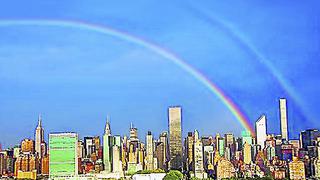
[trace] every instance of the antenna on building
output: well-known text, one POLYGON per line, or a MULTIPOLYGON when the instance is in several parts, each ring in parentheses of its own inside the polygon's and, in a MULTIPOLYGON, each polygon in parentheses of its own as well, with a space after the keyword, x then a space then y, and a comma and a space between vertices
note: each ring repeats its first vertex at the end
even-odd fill
POLYGON ((41 112, 38 116, 38 126, 41 127, 41 120, 42 122, 41 112))

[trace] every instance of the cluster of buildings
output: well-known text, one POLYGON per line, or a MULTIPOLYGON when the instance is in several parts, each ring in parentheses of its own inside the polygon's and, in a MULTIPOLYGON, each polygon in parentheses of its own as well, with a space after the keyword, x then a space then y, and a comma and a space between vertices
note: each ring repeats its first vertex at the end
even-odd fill
POLYGON ((144 141, 139 140, 138 129, 131 124, 129 130, 129 136, 112 135, 110 122, 107 118, 103 137, 96 136, 79 138, 77 133, 49 133, 48 146, 44 140, 44 133, 40 116, 35 133, 35 139, 24 139, 19 146, 3 150, 0 147, 0 176, 34 179, 39 176, 48 177, 52 179, 66 179, 71 178, 100 179, 129 177, 136 173, 150 173, 165 172, 173 169, 182 171, 187 177, 223 179, 235 177, 242 178, 271 176, 275 179, 305 179, 311 177, 320 178, 320 132, 315 129, 310 129, 300 132, 300 139, 289 139, 287 108, 286 99, 280 99, 279 104, 281 135, 267 134, 267 118, 264 114, 256 121, 255 126, 256 131, 254 136, 251 131, 243 131, 240 137, 235 137, 231 132, 223 135, 217 134, 213 136, 200 136, 199 131, 188 132, 186 137, 182 137, 182 109, 178 106, 168 108, 168 131, 163 132, 157 137, 150 131, 146 133, 144 141))

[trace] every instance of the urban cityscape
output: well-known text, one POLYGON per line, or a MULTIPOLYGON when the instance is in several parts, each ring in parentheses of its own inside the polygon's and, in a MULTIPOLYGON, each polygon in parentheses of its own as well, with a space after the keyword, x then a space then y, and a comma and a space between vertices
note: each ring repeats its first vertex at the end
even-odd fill
POLYGON ((138 128, 131 123, 127 132, 117 135, 112 133, 112 124, 109 117, 105 120, 104 135, 90 136, 80 139, 77 132, 48 132, 48 142, 44 142, 46 134, 44 128, 45 120, 39 115, 33 139, 21 138, 21 143, 15 146, 4 149, 0 148, 0 177, 5 178, 30 179, 148 179, 242 179, 250 178, 255 179, 315 179, 320 178, 320 132, 316 129, 308 129, 300 132, 299 139, 289 139, 288 122, 288 110, 286 98, 281 98, 278 105, 279 113, 279 127, 281 134, 269 134, 267 128, 267 117, 263 114, 255 123, 255 133, 245 129, 239 137, 235 137, 233 133, 205 135, 196 130, 186 133, 182 131, 182 106, 168 106, 168 129, 163 131, 157 138, 152 131, 139 133, 145 134, 145 139, 139 139, 138 132, 138 128))

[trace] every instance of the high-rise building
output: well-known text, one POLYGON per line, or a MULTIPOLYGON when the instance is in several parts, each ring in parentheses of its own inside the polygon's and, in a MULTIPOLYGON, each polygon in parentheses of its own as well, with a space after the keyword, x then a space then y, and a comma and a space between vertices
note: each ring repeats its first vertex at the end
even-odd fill
POLYGON ((241 135, 242 133, 242 144, 244 145, 246 143, 251 145, 253 140, 252 141, 252 137, 250 131, 242 131, 241 135))
POLYGON ((169 129, 170 156, 169 167, 169 169, 182 169, 182 129, 181 125, 182 115, 182 111, 181 107, 177 106, 175 107, 169 107, 168 111, 169 129))
POLYGON ((193 132, 188 132, 188 135, 186 139, 186 147, 185 149, 187 157, 187 169, 188 171, 192 171, 193 169, 193 151, 194 141, 194 137, 193 132))
POLYGON ((249 143, 245 142, 244 144, 243 151, 243 159, 245 164, 250 164, 252 160, 252 152, 251 145, 249 143))
POLYGON ((111 164, 112 160, 112 155, 113 137, 111 136, 111 132, 110 123, 108 119, 107 118, 107 122, 105 127, 105 131, 103 137, 103 158, 104 170, 107 172, 111 172, 111 168, 112 168, 111 164))
POLYGON ((130 141, 138 141, 138 129, 135 127, 134 126, 132 122, 130 125, 130 141))
POLYGON ((112 149, 112 156, 113 154, 112 163, 112 168, 113 166, 112 170, 113 172, 118 173, 122 172, 122 164, 120 158, 120 147, 118 145, 114 145, 112 149))
POLYGON ((85 153, 84 146, 84 144, 82 140, 79 140, 77 146, 77 157, 79 158, 83 158, 85 153))
POLYGON ((226 133, 225 136, 225 158, 229 160, 235 155, 236 148, 235 146, 235 142, 234 135, 231 133, 226 133))
POLYGON ((157 160, 157 166, 160 170, 161 169, 165 170, 166 168, 164 160, 164 153, 165 155, 164 150, 165 152, 164 143, 162 142, 156 142, 155 145, 155 156, 157 160))
POLYGON ((53 134, 49 134, 49 177, 52 179, 57 179, 60 177, 64 177, 69 176, 73 177, 77 175, 78 173, 78 164, 77 151, 78 135, 75 133, 51 133, 53 134))
POLYGON ((0 176, 4 175, 7 168, 6 164, 7 158, 6 154, 4 153, 0 153, 0 176))
POLYGON ((41 174, 44 175, 49 175, 49 157, 50 156, 46 155, 42 157, 41 160, 41 174))
POLYGON ((264 149, 265 145, 265 143, 267 136, 266 118, 266 117, 267 116, 263 115, 256 121, 255 125, 256 129, 256 136, 257 144, 261 146, 261 149, 264 149))
POLYGON ((21 151, 24 153, 29 153, 33 154, 34 152, 34 141, 30 139, 24 139, 21 143, 21 151))
POLYGON ((298 180, 302 180, 306 179, 305 172, 305 166, 303 161, 298 160, 298 158, 296 157, 294 157, 292 162, 289 163, 289 173, 290 179, 298 180))
POLYGON ((234 177, 236 173, 235 174, 235 169, 232 163, 229 161, 223 158, 221 158, 217 163, 217 173, 216 171, 217 178, 218 180, 223 179, 228 179, 234 177))
POLYGON ((160 135, 160 142, 163 143, 163 159, 162 161, 158 160, 159 163, 162 163, 164 164, 162 165, 159 164, 159 167, 163 167, 163 169, 167 170, 168 154, 169 154, 168 151, 168 141, 167 132, 162 132, 160 135))
POLYGON ((35 151, 38 155, 39 156, 41 157, 43 154, 41 150, 42 149, 41 147, 41 143, 45 142, 44 141, 44 129, 42 127, 42 122, 41 115, 39 115, 38 120, 38 124, 36 128, 35 137, 35 151))
POLYGON ((152 170, 154 169, 153 165, 154 167, 154 161, 153 163, 154 158, 153 153, 153 137, 150 130, 149 132, 148 130, 148 133, 146 137, 146 169, 148 170, 152 170))
POLYGON ((282 98, 281 98, 279 102, 280 110, 280 117, 281 127, 281 131, 282 139, 288 140, 288 125, 287 108, 287 103, 286 99, 282 98))
POLYGON ((91 156, 95 151, 95 147, 96 147, 94 143, 94 137, 84 137, 84 141, 85 157, 87 158, 91 158, 91 156))
POLYGON ((225 141, 223 137, 219 137, 221 138, 218 138, 218 148, 219 154, 220 156, 224 156, 225 152, 225 141))
POLYGON ((317 137, 320 137, 320 131, 316 129, 310 129, 300 132, 300 139, 301 147, 305 149, 306 151, 308 147, 309 146, 315 146, 317 141, 317 137))
POLYGON ((199 138, 199 134, 197 130, 195 130, 194 135, 194 147, 193 145, 194 153, 193 151, 194 157, 194 175, 196 178, 200 178, 201 179, 206 178, 206 176, 204 172, 204 168, 203 163, 204 165, 203 158, 203 146, 202 142, 199 138))

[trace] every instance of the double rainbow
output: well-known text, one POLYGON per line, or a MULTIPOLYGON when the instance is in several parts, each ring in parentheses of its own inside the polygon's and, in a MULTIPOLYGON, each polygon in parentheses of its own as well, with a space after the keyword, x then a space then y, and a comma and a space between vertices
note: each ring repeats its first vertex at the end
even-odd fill
POLYGON ((213 82, 210 80, 203 74, 192 66, 188 64, 184 60, 173 53, 162 47, 156 44, 141 38, 133 35, 126 32, 120 31, 110 27, 103 25, 94 24, 81 21, 61 20, 34 19, 30 20, 24 20, 18 19, 16 20, 0 20, 0 26, 54 26, 74 28, 78 28, 96 32, 116 37, 129 42, 134 43, 151 51, 161 56, 166 59, 171 61, 191 75, 200 82, 206 87, 215 95, 220 99, 222 103, 226 106, 235 117, 242 127, 251 132, 253 136, 255 133, 247 117, 241 112, 239 107, 213 82))

